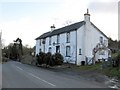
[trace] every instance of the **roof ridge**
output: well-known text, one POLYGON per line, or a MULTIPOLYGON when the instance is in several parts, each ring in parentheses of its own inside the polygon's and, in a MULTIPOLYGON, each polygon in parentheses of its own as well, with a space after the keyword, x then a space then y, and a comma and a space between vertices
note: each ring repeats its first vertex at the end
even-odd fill
POLYGON ((52 32, 56 30, 64 28, 72 25, 84 22, 84 20, 82 21, 76 22, 69 25, 58 28, 52 31, 52 32))
POLYGON ((73 31, 77 29, 83 25, 85 21, 79 21, 81 22, 77 22, 63 27, 56 29, 52 31, 47 31, 49 32, 44 33, 37 38, 36 37, 36 41, 38 39, 40 39, 48 37, 59 34, 67 32, 73 31))

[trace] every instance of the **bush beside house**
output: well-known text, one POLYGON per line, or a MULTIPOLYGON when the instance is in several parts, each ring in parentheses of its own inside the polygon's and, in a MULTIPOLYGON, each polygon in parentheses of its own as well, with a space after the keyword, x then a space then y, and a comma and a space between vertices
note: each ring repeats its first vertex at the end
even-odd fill
POLYGON ((48 53, 41 52, 40 51, 39 56, 37 53, 36 58, 37 64, 42 65, 42 64, 46 64, 46 66, 49 65, 49 66, 62 65, 63 63, 63 57, 60 53, 56 53, 52 55, 49 51, 48 53))

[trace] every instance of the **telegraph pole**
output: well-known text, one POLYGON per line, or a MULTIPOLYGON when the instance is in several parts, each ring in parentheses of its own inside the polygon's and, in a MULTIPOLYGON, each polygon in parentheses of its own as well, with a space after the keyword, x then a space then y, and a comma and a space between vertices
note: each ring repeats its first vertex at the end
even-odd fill
POLYGON ((2 39, 1 41, 2 34, 2 30, 0 33, 0 63, 2 63, 2 39))

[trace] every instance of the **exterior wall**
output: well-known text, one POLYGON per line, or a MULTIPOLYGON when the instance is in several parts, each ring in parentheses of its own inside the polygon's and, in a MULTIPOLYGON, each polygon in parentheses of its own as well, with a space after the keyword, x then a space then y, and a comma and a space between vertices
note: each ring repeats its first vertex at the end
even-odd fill
POLYGON ((80 65, 81 63, 82 60, 83 62, 84 58, 84 26, 83 26, 77 30, 77 65, 80 65), (81 49, 81 54, 79 54, 79 49, 81 49))
MULTIPOLYGON (((36 40, 36 53, 37 55, 40 51, 41 48, 41 51, 46 53, 48 52, 50 47, 51 47, 51 52, 52 54, 56 53, 56 47, 59 46, 60 48, 60 52, 63 56, 64 58, 64 62, 75 63, 73 64, 81 65, 81 61, 85 61, 86 63, 86 57, 89 60, 93 58, 93 50, 96 46, 96 45, 100 43, 100 37, 103 37, 103 42, 107 47, 108 45, 108 39, 99 31, 91 24, 89 20, 90 20, 89 14, 88 17, 86 13, 85 18, 85 20, 86 24, 82 26, 78 29, 70 32, 70 41, 68 44, 66 41, 67 33, 63 33, 58 36, 60 36, 59 45, 57 42, 57 35, 51 36, 51 45, 49 45, 49 38, 48 36, 45 40, 45 44, 42 43, 43 39, 41 39, 41 47, 40 44, 40 40, 36 40), (66 46, 70 46, 70 56, 66 56, 66 46), (106 43, 104 42, 105 41, 106 41, 106 43)), ((104 54, 102 55, 100 55, 100 52, 97 52, 96 55, 96 60, 101 59, 107 59, 108 57, 108 49, 106 49, 105 51, 104 49, 104 54)))
MULTIPOLYGON (((75 64, 76 62, 77 57, 76 59, 76 52, 77 54, 76 49, 76 45, 77 47, 76 42, 76 31, 72 31, 71 33, 70 31, 70 43, 66 43, 65 41, 65 46, 70 46, 70 52, 71 50, 70 55, 70 57, 65 57, 65 58, 68 62, 73 63, 75 64), (70 61, 69 62, 69 60, 70 60, 70 61)), ((65 36, 65 38, 66 38, 66 37, 65 36)), ((63 39, 64 39, 64 38, 63 37, 63 39)), ((66 50, 65 51, 66 53, 66 50)))
POLYGON ((56 51, 57 39, 57 35, 55 35, 51 37, 51 44, 52 52, 50 53, 54 54, 56 51), (55 43, 55 45, 52 44, 55 43))
MULTIPOLYGON (((106 43, 106 46, 108 46, 108 39, 104 36, 95 28, 91 25, 90 25, 88 30, 86 30, 85 35, 86 33, 85 38, 85 48, 86 46, 85 51, 85 56, 89 57, 87 58, 92 58, 93 56, 93 47, 94 49, 99 42, 100 44, 100 37, 103 37, 103 44, 105 39, 106 43)), ((96 55, 97 56, 96 59, 96 60, 104 58, 104 59, 107 58, 108 58, 108 52, 109 51, 105 50, 105 54, 103 55, 99 55, 99 51, 98 50, 98 54, 97 52, 98 56, 96 55)))
MULTIPOLYGON (((59 35, 60 37, 59 41, 60 40, 59 44, 57 44, 57 35, 51 36, 51 45, 49 45, 49 37, 46 38, 45 45, 45 52, 46 54, 49 50, 49 47, 51 47, 52 51, 51 53, 53 54, 56 53, 56 46, 60 46, 60 52, 63 56, 64 58, 64 62, 68 61, 70 63, 74 63, 75 65, 76 61, 76 31, 71 31, 70 34, 70 41, 68 44, 66 41, 66 33, 63 33, 59 35), (70 52, 71 50, 70 54, 70 57, 67 57, 66 54, 66 46, 70 46, 70 52), (54 42, 55 44, 56 45, 53 44, 54 42)), ((40 44, 40 40, 36 40, 36 54, 38 54, 40 50, 40 47, 43 53, 44 51, 44 46, 41 42, 41 47, 40 44)), ((42 43, 42 38, 41 41, 42 43)))
MULTIPOLYGON (((86 56, 88 59, 89 60, 93 58, 93 47, 94 49, 99 42, 100 44, 100 37, 103 37, 103 42, 104 40, 106 41, 105 45, 108 46, 108 39, 102 34, 92 25, 90 24, 92 23, 87 22, 87 24, 86 24, 77 30, 77 65, 81 65, 81 61, 85 61, 86 63, 86 56), (81 49, 81 55, 79 55, 79 49, 81 49)), ((106 53, 103 55, 99 55, 99 52, 97 52, 96 56, 96 60, 101 59, 107 59, 108 57, 108 50, 103 51, 106 53)))
MULTIPOLYGON (((50 37, 52 38, 51 41, 52 41, 51 44, 52 42, 51 46, 52 50, 52 54, 56 53, 56 46, 60 46, 60 52, 63 56, 64 58, 64 62, 68 61, 68 62, 73 63, 75 64, 76 58, 76 38, 75 40, 76 36, 76 32, 75 31, 71 31, 73 32, 70 32, 70 43, 66 43, 66 33, 64 33, 60 34, 60 42, 61 43, 57 44, 57 35, 50 37), (66 54, 66 46, 70 46, 70 52, 71 50, 70 54, 70 57, 67 57, 66 54), (55 42, 55 45, 52 44, 55 42), (69 61, 70 59, 72 61, 69 61)), ((50 45, 46 46, 46 47, 50 47, 48 46, 50 45)))
POLYGON ((36 40, 36 55, 39 54, 40 46, 40 40, 36 40))

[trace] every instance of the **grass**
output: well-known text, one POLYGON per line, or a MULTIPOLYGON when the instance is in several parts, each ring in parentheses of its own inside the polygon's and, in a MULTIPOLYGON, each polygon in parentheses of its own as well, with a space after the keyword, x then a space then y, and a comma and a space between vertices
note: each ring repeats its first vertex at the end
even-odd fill
POLYGON ((31 64, 32 60, 33 62, 33 57, 27 54, 28 55, 24 55, 22 58, 21 62, 25 64, 31 64))
POLYGON ((101 73, 110 77, 116 77, 120 78, 120 70, 116 67, 114 67, 110 66, 112 67, 107 67, 102 69, 102 63, 98 63, 94 65, 81 66, 77 67, 81 70, 82 70, 86 71, 84 70, 89 71, 96 71, 94 70, 98 71, 102 72, 101 73))
POLYGON ((120 69, 119 71, 117 67, 112 68, 114 67, 109 67, 107 68, 102 71, 103 73, 104 74, 110 77, 119 77, 120 79, 120 69))
POLYGON ((94 65, 92 65, 80 66, 79 67, 80 70, 100 70, 101 68, 102 63, 97 63, 94 65))

